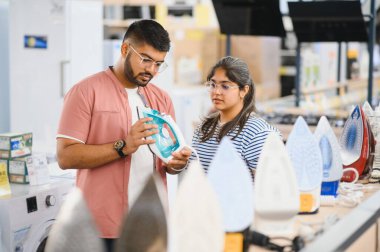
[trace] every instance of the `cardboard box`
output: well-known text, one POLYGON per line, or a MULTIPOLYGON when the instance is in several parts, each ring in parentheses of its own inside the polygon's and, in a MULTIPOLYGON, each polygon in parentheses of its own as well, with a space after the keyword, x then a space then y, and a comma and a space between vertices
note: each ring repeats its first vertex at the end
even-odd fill
POLYGON ((208 73, 213 65, 218 61, 219 49, 219 38, 220 34, 218 29, 214 28, 201 28, 183 27, 179 28, 169 27, 170 37, 173 43, 173 49, 174 69, 175 75, 174 80, 176 84, 183 85, 193 84, 198 85, 202 84, 206 79, 208 73))
POLYGON ((22 158, 17 158, 16 160, 0 159, 0 164, 4 164, 7 168, 8 178, 10 183, 28 184, 29 182, 27 166, 27 162, 32 160, 30 156, 22 158))
POLYGON ((32 151, 32 133, 23 133, 19 134, 13 133, 2 133, 4 134, 0 134, 0 158, 9 159, 31 155, 32 151))
MULTIPOLYGON (((256 100, 259 101, 280 97, 281 91, 280 77, 281 53, 281 41, 279 38, 271 37, 243 36, 231 35, 231 55, 239 58, 245 61, 248 66, 256 88, 256 100)), ((226 56, 226 36, 221 36, 219 51, 220 58, 226 56)))
POLYGON ((9 182, 11 183, 22 184, 29 184, 29 179, 28 175, 24 176, 25 175, 9 174, 8 173, 9 178, 9 182))
POLYGON ((32 156, 27 156, 25 157, 17 158, 9 160, 8 161, 8 169, 9 181, 12 183, 20 183, 24 184, 29 183, 28 170, 28 166, 33 164, 33 160, 32 156))
POLYGON ((32 156, 27 156, 25 157, 17 158, 9 160, 8 161, 8 168, 9 174, 22 175, 28 175, 28 165, 30 165, 33 163, 33 159, 32 156))

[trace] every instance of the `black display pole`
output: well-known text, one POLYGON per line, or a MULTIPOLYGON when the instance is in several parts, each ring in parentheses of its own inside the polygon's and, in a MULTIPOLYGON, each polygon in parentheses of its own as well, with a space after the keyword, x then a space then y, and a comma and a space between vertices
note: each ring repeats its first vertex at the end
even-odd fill
POLYGON ((297 43, 296 54, 296 67, 295 86, 295 106, 298 107, 300 106, 300 79, 301 61, 301 44, 299 43, 297 43))
POLYGON ((226 34, 226 56, 230 56, 231 54, 231 36, 230 34, 226 34))
POLYGON ((375 0, 371 0, 370 9, 371 14, 370 21, 369 30, 368 47, 369 59, 368 80, 368 87, 367 100, 370 105, 374 105, 372 104, 373 92, 373 52, 376 34, 376 31, 375 22, 376 24, 375 0))

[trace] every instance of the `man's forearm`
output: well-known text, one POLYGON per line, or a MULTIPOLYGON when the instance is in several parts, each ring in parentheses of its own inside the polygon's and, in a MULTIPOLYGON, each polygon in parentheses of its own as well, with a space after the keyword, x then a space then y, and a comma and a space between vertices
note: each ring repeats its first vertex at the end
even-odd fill
POLYGON ((121 158, 120 157, 113 147, 113 143, 106 144, 100 145, 90 145, 79 143, 75 143, 67 146, 58 146, 57 154, 59 166, 63 169, 86 169, 95 168, 106 164, 116 160, 121 158))

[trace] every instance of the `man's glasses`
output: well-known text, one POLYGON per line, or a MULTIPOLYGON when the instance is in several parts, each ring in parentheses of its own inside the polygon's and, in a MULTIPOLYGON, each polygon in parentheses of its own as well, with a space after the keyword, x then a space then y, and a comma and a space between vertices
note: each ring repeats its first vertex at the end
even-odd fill
POLYGON ((151 59, 143 56, 135 50, 133 46, 129 44, 130 48, 139 56, 141 60, 140 61, 140 65, 145 68, 151 68, 153 64, 156 72, 160 73, 166 69, 167 68, 167 64, 164 62, 158 62, 151 59))
POLYGON ((211 92, 217 89, 221 90, 223 92, 227 92, 235 88, 239 88, 239 86, 237 85, 230 85, 226 83, 231 83, 229 82, 228 82, 220 84, 216 84, 215 82, 211 81, 207 81, 205 84, 205 85, 209 91, 210 92, 211 92))

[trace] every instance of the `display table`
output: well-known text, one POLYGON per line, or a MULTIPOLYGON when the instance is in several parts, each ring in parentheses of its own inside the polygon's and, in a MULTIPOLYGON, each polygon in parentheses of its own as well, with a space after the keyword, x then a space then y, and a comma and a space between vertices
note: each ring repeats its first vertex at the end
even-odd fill
MULTIPOLYGON (((335 223, 312 241, 306 244, 305 248, 301 251, 311 252, 328 251, 357 251, 362 252, 379 251, 380 236, 379 231, 380 203, 380 185, 375 183, 375 191, 365 192, 362 203, 353 208, 338 206, 322 206, 317 214, 309 215, 297 215, 296 220, 297 225, 301 225, 301 223, 323 223, 327 217, 335 214, 339 217, 339 221, 335 223)), ((256 246, 251 246, 249 251, 268 251, 266 249, 256 246)))

